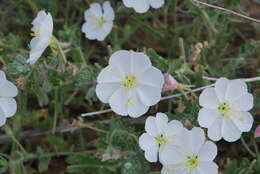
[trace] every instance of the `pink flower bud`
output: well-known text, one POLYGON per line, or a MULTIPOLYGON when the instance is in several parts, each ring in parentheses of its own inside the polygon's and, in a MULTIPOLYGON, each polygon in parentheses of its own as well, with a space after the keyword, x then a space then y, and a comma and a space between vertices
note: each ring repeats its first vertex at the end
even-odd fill
POLYGON ((260 125, 258 125, 255 130, 254 135, 255 139, 256 138, 260 137, 260 125))
POLYGON ((164 74, 164 78, 165 82, 164 85, 162 89, 163 92, 168 91, 174 90, 178 87, 179 83, 174 79, 175 78, 170 75, 171 74, 166 73, 164 74))

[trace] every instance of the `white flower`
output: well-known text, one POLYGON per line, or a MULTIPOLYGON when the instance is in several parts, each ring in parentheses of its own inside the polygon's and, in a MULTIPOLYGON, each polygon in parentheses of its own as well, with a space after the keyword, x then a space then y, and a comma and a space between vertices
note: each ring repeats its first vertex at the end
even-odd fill
POLYGON ((47 14, 44 10, 43 10, 38 13, 37 17, 33 20, 32 25, 33 25, 32 29, 34 38, 32 39, 30 43, 30 47, 31 51, 30 52, 30 56, 27 62, 31 64, 31 65, 35 63, 40 57, 46 48, 47 48, 51 41, 53 29, 53 21, 52 17, 50 13, 47 14))
POLYGON ((178 146, 172 146, 168 148, 163 150, 161 156, 161 163, 165 166, 163 170, 164 174, 218 174, 218 167, 213 161, 217 154, 217 146, 213 142, 209 141, 205 141, 205 136, 204 131, 200 128, 196 127, 189 131, 186 128, 176 139, 178 146))
POLYGON ((162 73, 157 68, 153 67, 148 56, 143 53, 130 51, 121 50, 116 52, 111 56, 109 61, 109 65, 102 70, 98 76, 97 81, 96 93, 98 98, 104 103, 108 103, 113 111, 120 115, 128 115, 132 117, 138 117, 147 112, 150 106, 154 105, 160 101, 161 97, 161 90, 164 82, 164 78, 162 73))
POLYGON ((230 142, 234 142, 240 138, 242 132, 247 132, 251 129, 253 122, 253 118, 248 111, 253 107, 253 96, 248 91, 246 83, 241 80, 229 80, 225 78, 221 78, 217 80, 214 88, 208 88, 204 90, 201 94, 199 98, 199 102, 202 107, 199 113, 198 120, 199 124, 203 127, 208 128, 208 134, 209 138, 215 141, 219 140, 223 137, 226 141, 230 142))
POLYGON ((159 8, 163 6, 165 0, 123 0, 124 5, 129 8, 134 8, 134 10, 138 13, 144 13, 148 11, 151 5, 152 8, 159 8))
POLYGON ((182 124, 178 121, 177 120, 173 120, 168 123, 168 118, 165 114, 161 113, 157 113, 156 117, 149 116, 146 120, 145 127, 145 129, 147 133, 143 133, 139 138, 139 144, 141 148, 145 151, 145 158, 150 162, 157 162, 158 158, 158 151, 159 153, 159 161, 161 158, 161 152, 165 149, 169 148, 169 146, 173 146, 176 145, 175 139, 177 135, 181 133, 184 129, 182 124))
POLYGON ((175 172, 178 171, 174 169, 174 165, 164 165, 161 171, 161 174, 175 174, 175 172))
POLYGON ((115 17, 114 11, 112 7, 111 8, 110 3, 109 1, 105 1, 103 4, 103 9, 99 3, 93 3, 91 4, 89 9, 86 10, 84 14, 86 22, 83 25, 81 30, 85 33, 86 38, 93 40, 103 41, 107 35, 111 32, 113 25, 113 21, 115 17))
POLYGON ((15 97, 18 93, 18 91, 15 85, 11 82, 7 80, 4 72, 0 70, 0 126, 4 125, 6 121, 6 118, 12 117, 16 112, 17 108, 17 105, 15 99, 12 97, 15 97))

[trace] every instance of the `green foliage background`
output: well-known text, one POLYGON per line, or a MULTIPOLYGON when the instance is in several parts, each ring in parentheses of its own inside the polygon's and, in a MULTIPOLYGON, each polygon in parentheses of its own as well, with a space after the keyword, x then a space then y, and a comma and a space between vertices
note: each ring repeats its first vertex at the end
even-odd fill
MULTIPOLYGON (((260 76, 260 35, 258 30, 249 22, 222 12, 196 5, 190 1, 167 0, 163 8, 157 10, 151 9, 146 14, 137 14, 131 9, 125 8, 121 0, 114 0, 110 1, 116 13, 116 17, 112 31, 105 41, 101 42, 88 40, 80 30, 83 23, 83 14, 91 2, 104 2, 100 0, 2 0, 0 4, 0 56, 1 68, 7 73, 8 79, 15 83, 19 88, 18 103, 18 111, 1 130, 2 135, 6 134, 11 137, 11 141, 0 140, 0 173, 20 174, 53 173, 62 174, 66 173, 107 174, 119 173, 126 174, 158 174, 161 168, 160 164, 149 164, 144 158, 143 153, 138 146, 138 136, 143 132, 145 117, 160 112, 166 112, 170 118, 180 120, 187 126, 193 125, 198 126, 197 119, 197 114, 199 110, 198 99, 198 93, 184 96, 161 102, 150 109, 149 113, 139 119, 133 120, 118 116, 112 113, 81 119, 75 122, 81 129, 64 133, 51 133, 70 124, 82 113, 95 111, 108 108, 97 99, 95 93, 96 77, 102 68, 106 66, 110 55, 117 50, 123 49, 147 52, 154 65, 164 72, 170 73, 181 83, 198 87, 210 84, 209 80, 203 80, 202 76, 236 78, 243 78, 260 76), (54 21, 54 34, 60 42, 69 63, 64 66, 60 60, 58 50, 47 49, 39 60, 33 67, 26 64, 29 48, 31 22, 42 8, 52 13, 54 21), (24 131, 31 130, 51 130, 42 136, 24 136, 24 131), (120 158, 102 161, 102 153, 112 154, 115 149, 120 152, 120 158), (197 48, 200 42, 203 46, 199 53, 197 48)), ((217 142, 219 153, 216 161, 220 167, 220 171, 225 174, 260 174, 259 138, 254 140, 253 133, 256 125, 260 124, 260 82, 248 83, 250 91, 254 94, 255 106, 251 113, 255 116, 255 122, 251 132, 243 134, 243 142, 239 141, 235 143, 217 142)), ((218 5, 243 13, 239 5, 239 0, 224 0, 218 5)), ((163 94, 169 95, 178 91, 163 94)), ((214 1, 208 0, 209 4, 214 1)))

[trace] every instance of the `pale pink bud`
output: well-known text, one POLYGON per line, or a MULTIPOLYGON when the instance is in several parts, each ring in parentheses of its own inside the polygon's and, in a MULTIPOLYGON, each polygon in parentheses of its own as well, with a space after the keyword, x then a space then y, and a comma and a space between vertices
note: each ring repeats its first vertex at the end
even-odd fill
POLYGON ((260 125, 258 125, 255 130, 254 135, 255 139, 256 138, 260 137, 260 125))
POLYGON ((116 160, 121 158, 122 156, 122 151, 121 151, 117 149, 112 149, 112 152, 108 153, 110 152, 105 152, 102 156, 102 161, 107 161, 108 160, 115 159, 116 160))
POLYGON ((162 89, 163 92, 168 91, 174 90, 178 87, 179 83, 174 79, 175 78, 170 75, 171 74, 166 73, 164 74, 164 78, 165 82, 164 85, 162 89))

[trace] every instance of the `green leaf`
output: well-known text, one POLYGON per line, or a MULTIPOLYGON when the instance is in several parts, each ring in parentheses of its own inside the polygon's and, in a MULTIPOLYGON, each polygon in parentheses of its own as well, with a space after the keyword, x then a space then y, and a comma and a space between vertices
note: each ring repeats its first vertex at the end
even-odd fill
POLYGON ((38 166, 38 170, 39 172, 43 172, 47 170, 48 170, 50 161, 51 161, 51 157, 41 157, 42 156, 46 153, 39 147, 37 147, 37 153, 38 153, 40 157, 39 157, 38 166))
POLYGON ((48 138, 48 140, 50 143, 56 150, 61 151, 65 151, 67 150, 64 145, 64 141, 62 137, 58 137, 53 135, 49 135, 48 138))
POLYGON ((88 85, 92 85, 95 81, 96 77, 96 73, 94 71, 92 67, 88 66, 84 68, 77 74, 76 81, 76 86, 84 88, 88 85))
POLYGON ((67 172, 70 173, 86 173, 86 170, 89 171, 97 170, 101 168, 108 170, 113 170, 113 163, 107 162, 102 162, 100 159, 92 157, 86 156, 75 155, 67 158, 67 163, 72 164, 67 167, 67 172))
POLYGON ((8 162, 5 158, 1 157, 0 158, 0 173, 3 173, 7 171, 8 167, 8 162))
POLYGON ((15 56, 13 61, 9 64, 8 65, 8 69, 9 73, 15 75, 19 75, 23 73, 26 73, 29 69, 28 63, 26 63, 26 57, 23 55, 19 55, 21 54, 15 56))

